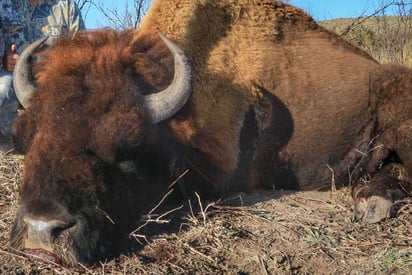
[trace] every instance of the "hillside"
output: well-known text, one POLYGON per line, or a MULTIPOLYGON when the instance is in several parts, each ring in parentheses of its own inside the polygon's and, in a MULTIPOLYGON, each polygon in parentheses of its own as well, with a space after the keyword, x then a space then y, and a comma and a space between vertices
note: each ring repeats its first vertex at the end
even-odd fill
POLYGON ((381 63, 397 63, 412 66, 412 16, 375 16, 375 17, 355 19, 351 18, 343 18, 331 20, 319 21, 318 23, 328 29, 334 31, 345 38, 352 43, 362 48, 368 52, 381 63))

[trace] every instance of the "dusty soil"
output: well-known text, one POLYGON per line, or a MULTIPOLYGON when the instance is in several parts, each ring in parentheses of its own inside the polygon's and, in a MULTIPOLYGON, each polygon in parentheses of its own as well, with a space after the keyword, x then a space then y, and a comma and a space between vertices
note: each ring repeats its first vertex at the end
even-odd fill
MULTIPOLYGON (((187 205, 181 210, 156 218, 155 214, 149 216, 153 221, 132 234, 121 255, 91 267, 82 266, 76 269, 68 269, 12 253, 8 247, 8 233, 17 208, 18 197, 17 190, 23 166, 21 156, 0 157, 0 274, 140 274, 144 273, 157 274, 237 274, 412 274, 412 199, 398 202, 398 217, 375 224, 367 225, 351 222, 352 204, 348 187, 334 192, 304 192, 270 191, 252 194, 237 194, 223 202, 206 202, 194 201, 191 207, 187 205)), ((168 206, 164 206, 161 214, 165 214, 168 206)))

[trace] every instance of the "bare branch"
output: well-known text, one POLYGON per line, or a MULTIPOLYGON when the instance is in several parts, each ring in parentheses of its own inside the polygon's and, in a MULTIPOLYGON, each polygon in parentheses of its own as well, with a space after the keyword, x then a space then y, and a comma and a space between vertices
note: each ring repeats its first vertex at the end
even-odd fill
MULTIPOLYGON (((109 26, 116 29, 123 29, 136 28, 140 22, 142 18, 146 12, 151 2, 150 0, 126 0, 124 6, 120 8, 116 7, 108 7, 103 4, 103 1, 93 2, 93 4, 102 14, 109 26)), ((85 0, 77 0, 80 1, 87 1, 85 0)), ((88 1, 94 1, 90 0, 88 1)))
POLYGON ((347 34, 355 29, 361 25, 367 20, 379 14, 380 14, 395 3, 395 0, 392 0, 387 3, 383 3, 380 7, 370 14, 368 15, 365 14, 367 13, 366 8, 362 11, 361 15, 360 15, 351 22, 340 34, 342 36, 346 36, 347 34))

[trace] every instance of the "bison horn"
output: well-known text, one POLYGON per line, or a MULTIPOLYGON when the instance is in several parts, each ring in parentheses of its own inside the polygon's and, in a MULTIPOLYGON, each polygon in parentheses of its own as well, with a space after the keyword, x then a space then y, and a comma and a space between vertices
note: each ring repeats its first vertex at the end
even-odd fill
POLYGON ((30 45, 26 48, 20 56, 15 68, 13 78, 13 83, 16 95, 17 98, 23 107, 26 108, 30 105, 30 100, 35 91, 35 87, 31 79, 32 78, 31 73, 31 59, 34 51, 48 39, 48 37, 43 37, 30 45))
POLYGON ((153 123, 157 123, 169 118, 179 111, 185 104, 191 95, 193 74, 191 64, 189 60, 181 49, 177 45, 160 33, 159 34, 160 37, 172 53, 174 58, 175 70, 173 81, 167 88, 159 92, 144 97, 144 101, 153 123))

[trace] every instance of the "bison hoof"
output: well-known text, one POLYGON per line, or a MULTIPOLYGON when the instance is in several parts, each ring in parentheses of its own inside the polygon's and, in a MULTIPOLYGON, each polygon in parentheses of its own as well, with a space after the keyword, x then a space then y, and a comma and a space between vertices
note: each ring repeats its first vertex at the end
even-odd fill
POLYGON ((371 196, 367 198, 360 197, 356 199, 354 209, 354 220, 364 223, 375 223, 387 218, 390 218, 394 216, 395 212, 393 205, 393 202, 389 199, 383 197, 377 196, 371 196))

